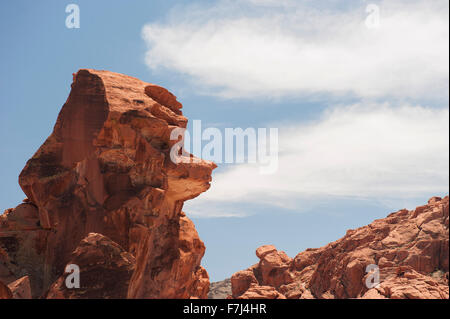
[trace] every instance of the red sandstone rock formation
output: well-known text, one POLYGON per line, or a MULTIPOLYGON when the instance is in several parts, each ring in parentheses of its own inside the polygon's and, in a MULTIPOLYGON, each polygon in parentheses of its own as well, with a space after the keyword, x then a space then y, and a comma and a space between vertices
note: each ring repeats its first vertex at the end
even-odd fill
POLYGON ((233 298, 276 298, 285 297, 289 299, 334 298, 390 298, 394 299, 405 298, 449 299, 448 277, 449 273, 449 197, 442 198, 432 197, 427 204, 410 211, 403 209, 383 219, 377 220, 367 226, 348 231, 344 237, 321 248, 305 250, 292 259, 272 246, 261 246, 256 252, 260 262, 246 270, 235 273, 231 278, 233 298), (372 264, 379 266, 380 285, 368 289, 366 282, 373 283, 374 272, 366 272, 367 266, 372 264))
POLYGON ((30 281, 28 276, 25 276, 9 284, 8 287, 11 291, 13 296, 13 299, 30 299, 32 298, 30 281))
POLYGON ((111 72, 85 69, 75 73, 71 92, 59 115, 52 133, 25 166, 19 177, 19 184, 27 196, 25 202, 0 217, 0 280, 9 283, 25 275, 29 275, 33 297, 43 296, 71 298, 88 297, 174 298, 206 298, 209 284, 208 273, 199 265, 205 249, 192 223, 182 212, 183 202, 207 190, 215 164, 207 161, 184 161, 176 165, 170 159, 170 149, 177 141, 170 140, 170 134, 174 128, 186 128, 187 120, 182 114, 181 105, 171 93, 159 86, 143 82, 135 78, 111 72), (80 264, 82 274, 90 279, 81 281, 81 290, 77 292, 64 290, 63 283, 65 265, 71 262, 80 264), (109 276, 115 276, 118 283, 110 292, 92 291, 93 287, 105 287, 111 284, 109 276), (92 265, 86 256, 90 256, 96 265, 92 265))
POLYGON ((13 297, 11 290, 5 284, 0 281, 0 299, 12 299, 13 297))

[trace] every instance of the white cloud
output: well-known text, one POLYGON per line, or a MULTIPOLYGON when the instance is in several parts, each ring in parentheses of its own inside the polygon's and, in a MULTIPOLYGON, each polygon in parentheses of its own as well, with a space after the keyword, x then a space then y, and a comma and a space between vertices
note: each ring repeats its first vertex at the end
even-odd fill
POLYGON ((361 97, 392 97, 448 99, 449 38, 448 0, 427 1, 423 0, 405 1, 388 0, 380 2, 381 23, 379 29, 368 29, 365 25, 367 1, 353 1, 340 8, 334 0, 322 2, 320 6, 315 1, 281 1, 278 6, 271 0, 222 1, 205 7, 197 5, 183 7, 171 15, 165 22, 151 23, 144 27, 142 34, 149 47, 146 57, 146 64, 153 69, 162 68, 176 71, 194 81, 197 91, 200 87, 209 93, 229 97, 240 97, 302 95, 325 93, 341 96, 349 94, 361 97))
POLYGON ((448 0, 372 1, 380 6, 380 28, 372 29, 365 27, 366 7, 371 1, 301 0, 220 0, 209 5, 197 4, 179 7, 164 21, 150 23, 143 28, 142 35, 148 45, 146 63, 152 69, 175 71, 189 80, 196 91, 230 98, 237 97, 249 98, 294 96, 299 97, 321 94, 343 97, 357 97, 362 102, 356 105, 330 108, 319 120, 305 124, 279 125, 280 154, 278 172, 273 175, 260 175, 258 166, 240 165, 214 173, 211 189, 194 200, 185 203, 185 209, 190 215, 207 217, 238 216, 256 212, 249 206, 257 204, 265 208, 273 206, 299 210, 306 205, 314 205, 327 198, 365 199, 385 202, 393 206, 429 194, 447 194, 449 179, 449 107, 439 109, 413 106, 400 101, 437 100, 440 105, 448 104, 449 36, 448 0), (367 101, 391 101, 385 104, 367 101))
POLYGON ((395 208, 406 200, 432 193, 439 194, 448 193, 449 177, 449 108, 440 109, 411 106, 392 107, 388 105, 353 105, 331 109, 317 121, 300 125, 280 126, 279 137, 280 152, 278 173, 271 175, 260 175, 257 166, 241 164, 225 171, 214 174, 211 189, 194 200, 186 202, 186 211, 193 216, 213 217, 220 216, 236 216, 254 212, 244 206, 252 203, 301 210, 304 205, 314 205, 327 198, 345 198, 388 201, 395 208))

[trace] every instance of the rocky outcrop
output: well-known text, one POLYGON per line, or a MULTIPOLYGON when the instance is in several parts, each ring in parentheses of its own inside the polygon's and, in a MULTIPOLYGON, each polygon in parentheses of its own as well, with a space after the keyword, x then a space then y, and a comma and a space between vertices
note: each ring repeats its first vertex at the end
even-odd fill
POLYGON ((30 281, 28 276, 26 276, 12 282, 8 285, 6 285, 0 281, 0 299, 32 299, 30 281))
POLYGON ((18 205, 15 209, 7 209, 3 215, 0 215, 0 280, 8 284, 25 276, 29 276, 32 291, 36 292, 35 297, 39 296, 43 286, 45 259, 44 261, 45 253, 44 253, 48 232, 40 226, 38 208, 33 204, 28 201, 18 205))
POLYGON ((308 249, 291 259, 283 252, 277 251, 274 246, 269 245, 258 248, 256 254, 260 262, 246 270, 235 273, 231 278, 233 298, 286 298, 290 299, 335 298, 390 298, 394 299, 411 298, 449 299, 448 279, 449 273, 449 197, 442 198, 434 197, 429 200, 427 205, 421 206, 411 211, 404 209, 394 213, 383 219, 377 220, 367 226, 348 231, 344 237, 323 247, 316 249, 308 249))
POLYGON ((185 153, 182 161, 175 163, 170 159, 171 147, 179 141, 169 138, 174 129, 187 127, 187 120, 180 111, 182 106, 170 92, 163 88, 128 76, 111 72, 83 69, 74 74, 71 92, 59 115, 52 133, 29 161, 19 176, 19 183, 28 198, 23 203, 0 216, 0 280, 8 283, 26 275, 30 278, 33 297, 47 296, 52 297, 77 298, 84 296, 144 298, 206 298, 209 285, 208 273, 199 265, 205 249, 192 223, 182 211, 184 201, 195 197, 209 188, 214 163, 197 159, 185 153), (67 291, 63 286, 66 264, 80 262, 81 275, 90 278, 83 291, 67 291), (105 271, 105 276, 118 276, 122 282, 106 295, 92 288, 109 285, 108 281, 99 283, 106 278, 99 275, 100 270, 105 271), (85 254, 94 262, 85 259, 85 254))
POLYGON ((238 299, 286 299, 286 297, 279 292, 273 287, 269 286, 259 285, 261 286, 252 286, 241 295, 236 298, 238 299))
POLYGON ((10 289, 5 284, 0 281, 0 299, 12 299, 13 297, 13 295, 10 289))
POLYGON ((164 224, 157 228, 145 238, 139 250, 144 255, 138 255, 136 270, 131 278, 130 287, 128 294, 128 298, 143 298, 147 296, 162 298, 195 298, 207 298, 209 287, 209 277, 205 269, 199 265, 205 250, 204 244, 199 240, 198 235, 191 220, 184 216, 181 216, 178 224, 172 223, 168 225, 164 224))
POLYGON ((13 299, 30 299, 32 298, 30 281, 28 276, 25 276, 9 284, 8 287, 10 289, 13 296, 13 299))
POLYGON ((83 239, 73 253, 71 259, 65 267, 66 273, 61 276, 52 284, 47 295, 47 299, 118 299, 127 297, 129 282, 135 268, 135 259, 133 255, 127 252, 119 245, 103 235, 95 233, 90 233, 87 237, 83 239), (70 269, 72 264, 79 268, 80 281, 78 289, 67 288, 66 282, 74 272, 70 269))

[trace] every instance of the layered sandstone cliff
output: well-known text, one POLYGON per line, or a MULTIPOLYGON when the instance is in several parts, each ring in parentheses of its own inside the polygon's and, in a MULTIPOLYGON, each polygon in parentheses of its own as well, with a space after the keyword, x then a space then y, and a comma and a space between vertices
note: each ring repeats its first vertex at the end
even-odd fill
POLYGON ((348 231, 344 237, 323 247, 316 249, 309 249, 300 253, 293 259, 270 245, 257 248, 256 255, 260 259, 259 263, 245 270, 235 273, 231 278, 233 298, 311 299, 316 298, 390 298, 394 299, 409 298, 449 299, 449 197, 442 198, 432 197, 427 204, 410 211, 404 209, 391 214, 386 218, 375 221, 367 226, 348 231))
POLYGON ((195 197, 209 188, 214 163, 200 160, 187 160, 177 164, 170 160, 170 148, 178 141, 169 139, 173 128, 186 128, 187 122, 181 111, 182 106, 170 92, 163 88, 128 76, 111 72, 83 69, 74 74, 71 92, 59 115, 52 133, 25 166, 19 177, 19 183, 28 198, 24 202, 0 216, 0 282, 0 295, 9 296, 10 292, 4 287, 25 276, 29 277, 33 297, 70 298, 207 298, 209 283, 208 274, 200 265, 205 249, 192 223, 182 211, 184 201, 195 197), (80 268, 81 289, 68 290, 64 283, 67 264, 77 264, 80 268))

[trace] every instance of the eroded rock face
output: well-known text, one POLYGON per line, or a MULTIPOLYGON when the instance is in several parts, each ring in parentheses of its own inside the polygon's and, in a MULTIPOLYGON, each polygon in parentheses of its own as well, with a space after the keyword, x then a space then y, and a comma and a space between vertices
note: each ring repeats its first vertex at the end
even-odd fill
MULTIPOLYGON (((29 276, 34 297, 42 296, 55 281, 63 275, 66 264, 73 258, 73 254, 83 239, 90 241, 88 234, 97 233, 108 238, 137 260, 126 296, 132 298, 206 298, 209 284, 208 274, 199 264, 205 249, 192 223, 182 212, 183 202, 209 189, 214 163, 200 160, 187 160, 177 164, 170 160, 170 149, 178 140, 170 140, 172 129, 186 127, 187 119, 182 115, 181 105, 171 93, 164 88, 124 75, 111 72, 84 69, 75 73, 71 92, 59 115, 52 134, 28 162, 19 177, 20 186, 27 196, 26 201, 0 217, 0 279, 8 283, 25 275, 29 276)), ((97 251, 103 247, 102 240, 89 243, 90 251, 97 251)))
POLYGON ((30 281, 28 276, 25 276, 9 284, 8 287, 13 295, 13 299, 30 299, 32 298, 30 281))
POLYGON ((48 236, 48 232, 40 226, 38 209, 35 205, 27 201, 19 205, 15 208, 6 210, 4 214, 0 216, 0 281, 9 284, 25 276, 29 276, 31 288, 34 297, 38 297, 43 288, 45 261, 45 248, 48 236))
POLYGON ((259 247, 256 252, 260 262, 246 270, 234 274, 231 279, 233 298, 281 298, 267 287, 270 287, 288 299, 335 298, 433 298, 449 298, 448 276, 449 272, 449 196, 442 199, 438 197, 431 198, 427 205, 421 206, 412 211, 401 210, 383 219, 377 220, 367 226, 348 231, 344 237, 323 247, 316 249, 308 249, 291 259, 283 252, 278 251, 271 245, 259 247), (369 284, 374 283, 374 272, 366 272, 368 264, 379 266, 380 284, 374 287, 369 284))
POLYGON ((71 280, 68 277, 72 275, 72 270, 61 276, 52 284, 47 295, 47 299, 118 299, 127 297, 129 282, 135 267, 135 259, 133 255, 127 252, 119 245, 103 235, 95 233, 90 233, 87 237, 83 239, 72 254, 72 257, 65 269, 69 270, 70 265, 77 265, 80 270, 80 285, 79 289, 69 289, 66 284, 66 280, 71 280))
POLYGON ((0 299, 12 299, 13 297, 13 295, 10 289, 5 284, 0 281, 0 299))
POLYGON ((138 249, 143 254, 138 256, 136 269, 131 280, 128 298, 174 298, 171 296, 177 296, 177 298, 206 298, 209 290, 209 277, 205 269, 199 265, 205 250, 205 246, 199 239, 193 223, 187 217, 182 216, 177 224, 173 223, 159 225, 142 240, 141 245, 138 249))

